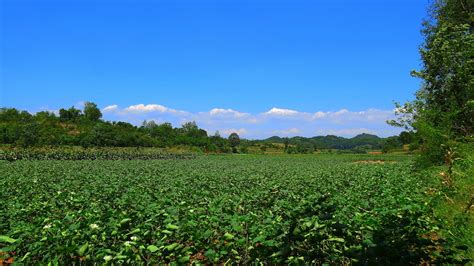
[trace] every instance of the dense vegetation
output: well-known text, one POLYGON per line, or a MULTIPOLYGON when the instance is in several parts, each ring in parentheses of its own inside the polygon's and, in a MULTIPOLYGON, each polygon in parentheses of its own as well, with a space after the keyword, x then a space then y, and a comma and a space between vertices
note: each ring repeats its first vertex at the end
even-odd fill
POLYGON ((208 136, 206 131, 202 130, 193 122, 183 124, 181 128, 173 128, 170 123, 157 124, 152 121, 144 121, 142 126, 138 127, 126 122, 111 122, 100 120, 102 114, 95 104, 88 102, 82 111, 73 107, 66 109, 61 109, 58 116, 51 112, 43 111, 33 115, 25 111, 19 111, 13 108, 0 108, 0 143, 23 147, 38 146, 61 146, 104 147, 168 147, 184 145, 198 147, 206 151, 213 151, 226 152, 230 151, 230 145, 228 141, 218 135, 208 136))
POLYGON ((431 187, 426 193, 439 196, 433 205, 433 216, 442 221, 446 225, 445 230, 441 230, 437 236, 447 238, 452 243, 463 243, 469 247, 469 258, 474 259, 474 218, 472 214, 474 203, 474 137, 473 133, 474 125, 474 2, 467 0, 435 0, 431 6, 429 17, 424 23, 423 32, 425 39, 420 49, 420 53, 422 60, 422 69, 412 72, 413 76, 421 78, 423 82, 422 87, 418 90, 414 101, 397 105, 399 118, 389 123, 400 126, 412 131, 414 136, 414 141, 421 148, 421 155, 417 161, 417 171, 431 177, 431 187))
POLYGON ((290 153, 311 153, 318 149, 331 149, 352 150, 358 152, 364 152, 376 149, 392 149, 399 148, 404 144, 402 135, 388 138, 380 138, 374 135, 362 134, 350 139, 333 136, 306 138, 296 137, 290 139, 275 137, 264 140, 242 140, 235 132, 226 139, 221 137, 217 131, 214 135, 209 135, 194 122, 185 123, 179 128, 175 128, 169 123, 157 124, 153 121, 144 121, 142 125, 138 127, 126 122, 110 122, 101 120, 102 114, 94 103, 87 102, 83 111, 72 107, 68 109, 60 109, 58 117, 52 112, 43 111, 32 115, 26 111, 20 111, 13 108, 0 108, 0 144, 7 144, 20 147, 57 146, 107 147, 153 147, 168 148, 184 146, 189 147, 196 147, 195 151, 228 153, 235 152, 247 153, 250 146, 259 147, 275 143, 284 143, 288 146, 281 150, 290 153))
POLYGON ((422 69, 411 72, 414 76, 423 79, 423 85, 416 94, 416 100, 401 105, 397 104, 399 116, 398 120, 390 122, 394 125, 401 126, 414 131, 423 150, 424 158, 431 163, 442 163, 446 154, 453 151, 457 145, 467 142, 472 141, 474 124, 474 2, 465 0, 438 0, 433 2, 429 18, 425 21, 423 32, 425 40, 420 49, 422 61, 422 69))
POLYGON ((150 148, 94 148, 84 149, 76 147, 70 148, 62 147, 64 148, 49 148, 5 149, 0 150, 0 160, 14 161, 19 160, 132 160, 136 159, 143 160, 174 159, 190 159, 195 158, 195 155, 191 153, 178 153, 174 152, 172 153, 150 148))
POLYGON ((146 121, 139 127, 127 123, 103 121, 96 104, 86 103, 84 110, 60 109, 59 116, 46 112, 31 114, 11 108, 0 109, 0 143, 5 144, 0 156, 0 187, 0 263, 18 262, 27 264, 120 263, 248 263, 252 262, 381 265, 473 262, 474 221, 472 211, 474 200, 474 148, 473 139, 474 99, 474 73, 473 2, 465 0, 440 0, 433 3, 431 16, 424 26, 425 42, 421 48, 423 68, 413 74, 425 81, 414 102, 398 105, 399 119, 391 122, 408 130, 399 136, 385 139, 365 133, 350 139, 333 136, 306 138, 272 138, 256 141, 242 140, 236 133, 225 139, 216 134, 212 137, 194 123, 187 123, 180 127, 146 121), (286 156, 172 154, 156 148, 169 148, 183 145, 205 151, 244 153, 252 147, 265 149, 274 145, 289 153, 312 153, 317 149, 336 149, 363 152, 369 150, 399 148, 404 144, 421 151, 421 156, 322 154, 286 156), (134 148, 96 148, 109 146, 134 148))
POLYGON ((284 144, 289 153, 307 153, 319 149, 351 150, 357 152, 363 152, 372 150, 395 149, 400 148, 405 144, 409 144, 412 142, 412 138, 413 133, 403 132, 399 136, 395 136, 387 138, 381 138, 375 135, 367 134, 360 134, 352 138, 346 138, 332 135, 311 137, 312 138, 298 137, 284 138, 276 136, 260 141, 256 141, 256 143, 270 144, 277 143, 284 144))
POLYGON ((337 155, 320 155, 316 161, 314 155, 300 156, 250 156, 201 156, 194 160, 114 161, 32 161, 0 162, 0 170, 4 175, 0 182, 1 189, 0 203, 4 208, 0 208, 0 244, 5 261, 10 256, 23 263, 57 262, 61 264, 70 264, 74 262, 123 263, 141 262, 146 263, 180 262, 210 263, 263 261, 278 263, 302 262, 325 263, 418 263, 422 261, 457 261, 449 247, 442 247, 442 242, 432 236, 440 226, 430 216, 430 203, 424 195, 425 181, 412 173, 411 159, 406 156, 388 157, 337 155), (386 164, 357 162, 363 159, 384 160, 386 164), (442 253, 432 252, 444 248, 442 253))

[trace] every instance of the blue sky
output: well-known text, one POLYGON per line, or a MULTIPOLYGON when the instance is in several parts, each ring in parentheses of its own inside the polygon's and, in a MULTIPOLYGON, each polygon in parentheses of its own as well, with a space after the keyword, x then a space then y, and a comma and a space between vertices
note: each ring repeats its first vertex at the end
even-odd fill
POLYGON ((103 118, 129 121, 135 123, 147 119, 171 122, 176 125, 191 119, 209 131, 219 130, 223 132, 238 130, 244 137, 255 138, 277 135, 300 135, 309 136, 327 134, 350 136, 366 131, 384 136, 399 133, 398 129, 388 127, 384 122, 393 112, 393 102, 411 100, 421 81, 409 76, 409 71, 420 67, 418 48, 422 41, 421 22, 426 15, 427 0, 212 0, 176 0, 170 1, 132 0, 69 0, 57 1, 35 0, 2 0, 1 5, 1 62, 0 105, 32 111, 53 110, 91 100, 106 110, 103 118))

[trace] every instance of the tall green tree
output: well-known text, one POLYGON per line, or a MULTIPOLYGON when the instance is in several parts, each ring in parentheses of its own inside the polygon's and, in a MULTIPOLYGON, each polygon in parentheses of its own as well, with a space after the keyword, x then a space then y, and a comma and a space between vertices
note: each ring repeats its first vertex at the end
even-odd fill
POLYGON ((236 147, 240 144, 240 138, 238 134, 234 132, 235 133, 231 133, 228 138, 230 144, 234 153, 238 152, 237 151, 236 147))
POLYGON ((100 110, 95 103, 91 102, 85 102, 84 107, 84 115, 86 119, 96 122, 99 121, 102 116, 102 114, 100 110))
POLYGON ((288 137, 285 137, 284 140, 284 149, 285 153, 287 151, 289 147, 290 141, 288 137))
POLYGON ((81 110, 77 109, 73 106, 72 107, 68 109, 63 109, 62 107, 59 111, 59 115, 60 121, 65 122, 74 122, 78 120, 81 115, 81 110))
POLYGON ((403 105, 397 104, 398 119, 389 122, 393 125, 400 126, 417 131, 422 140, 425 153, 433 160, 440 160, 443 153, 443 148, 448 141, 466 137, 472 135, 474 123, 474 0, 434 0, 431 6, 429 17, 423 24, 424 42, 420 48, 420 53, 422 60, 422 68, 417 71, 413 71, 411 75, 423 79, 423 84, 416 94, 416 99, 403 105))

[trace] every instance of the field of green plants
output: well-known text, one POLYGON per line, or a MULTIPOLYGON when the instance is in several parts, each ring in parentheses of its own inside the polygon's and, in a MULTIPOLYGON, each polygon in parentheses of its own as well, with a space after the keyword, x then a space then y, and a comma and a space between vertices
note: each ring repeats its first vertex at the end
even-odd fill
POLYGON ((76 262, 108 264, 117 263, 188 263, 201 264, 235 262, 312 263, 362 264, 409 263, 446 260, 450 255, 446 249, 440 249, 439 239, 432 234, 439 228, 430 216, 423 180, 411 174, 412 161, 409 156, 329 155, 274 156, 254 155, 203 155, 189 160, 34 160, 0 161, 0 206, 0 259, 6 262, 70 264, 76 262))
POLYGON ((0 160, 14 161, 19 160, 135 160, 133 159, 142 160, 175 159, 191 159, 195 157, 194 154, 188 153, 172 153, 154 148, 132 148, 128 147, 112 148, 89 148, 85 149, 80 147, 42 148, 15 148, 17 147, 8 149, 4 148, 0 149, 0 160))

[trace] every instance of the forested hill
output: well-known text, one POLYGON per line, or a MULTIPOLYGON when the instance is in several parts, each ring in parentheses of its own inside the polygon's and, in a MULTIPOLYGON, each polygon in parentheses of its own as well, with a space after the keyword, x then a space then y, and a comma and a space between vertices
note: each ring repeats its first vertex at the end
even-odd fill
POLYGON ((322 136, 308 137, 304 137, 298 136, 289 138, 274 136, 261 141, 264 143, 280 143, 290 145, 307 145, 312 146, 318 149, 352 149, 358 147, 363 147, 367 149, 381 149, 388 143, 394 142, 392 146, 396 146, 400 143, 399 137, 395 137, 383 138, 371 134, 363 133, 351 138, 346 138, 333 135, 322 136))

